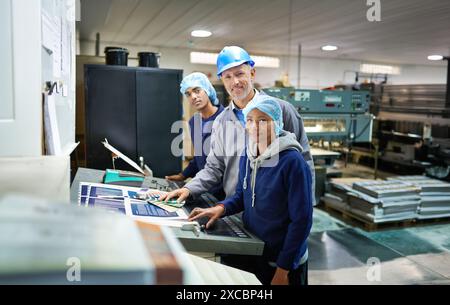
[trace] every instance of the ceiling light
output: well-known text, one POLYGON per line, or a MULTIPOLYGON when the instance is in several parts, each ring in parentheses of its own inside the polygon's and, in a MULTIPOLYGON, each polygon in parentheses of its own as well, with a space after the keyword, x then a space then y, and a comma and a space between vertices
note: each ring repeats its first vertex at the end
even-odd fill
POLYGON ((193 37, 197 37, 204 38, 211 36, 213 34, 209 31, 203 30, 195 30, 191 32, 191 36, 193 37))
POLYGON ((444 59, 444 56, 440 55, 430 55, 427 57, 428 59, 429 60, 435 61, 442 60, 444 59))
POLYGON ((324 45, 326 46, 322 46, 321 49, 324 51, 334 51, 338 49, 338 47, 333 45, 324 45))

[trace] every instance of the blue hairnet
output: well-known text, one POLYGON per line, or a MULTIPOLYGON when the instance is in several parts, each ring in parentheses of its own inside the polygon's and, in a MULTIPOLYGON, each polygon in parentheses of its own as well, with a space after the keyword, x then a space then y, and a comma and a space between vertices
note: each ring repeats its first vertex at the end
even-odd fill
POLYGON ((275 128, 275 134, 278 136, 281 132, 283 128, 283 121, 282 110, 278 102, 272 97, 265 95, 260 94, 243 109, 243 113, 246 121, 247 120, 247 116, 252 110, 257 109, 263 112, 272 118, 274 122, 275 128))
POLYGON ((184 95, 188 88, 193 88, 197 87, 203 89, 207 94, 209 98, 213 105, 219 105, 219 102, 217 98, 216 92, 214 88, 205 74, 198 72, 194 72, 185 77, 182 81, 180 85, 180 92, 184 95))

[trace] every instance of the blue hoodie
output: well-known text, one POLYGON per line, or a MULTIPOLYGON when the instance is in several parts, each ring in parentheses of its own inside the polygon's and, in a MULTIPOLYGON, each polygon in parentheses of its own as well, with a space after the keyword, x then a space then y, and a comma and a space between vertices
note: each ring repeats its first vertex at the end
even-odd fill
POLYGON ((203 149, 205 141, 209 141, 211 135, 213 122, 220 113, 224 110, 223 106, 219 104, 217 111, 210 117, 206 119, 201 118, 200 114, 196 113, 189 121, 190 133, 194 148, 194 157, 187 166, 182 173, 184 177, 189 178, 195 177, 196 173, 204 168, 209 151, 209 145, 208 147, 208 151, 205 152, 203 149), (200 133, 196 136, 196 133, 200 133))
POLYGON ((283 131, 281 135, 271 144, 261 156, 255 156, 255 145, 249 145, 245 154, 240 158, 239 179, 235 194, 222 202, 225 208, 225 216, 232 215, 243 211, 243 222, 248 229, 266 243, 263 255, 270 262, 275 262, 277 266, 287 270, 294 270, 307 259, 307 240, 312 224, 311 172, 301 153, 302 149, 296 140, 294 134, 283 131))

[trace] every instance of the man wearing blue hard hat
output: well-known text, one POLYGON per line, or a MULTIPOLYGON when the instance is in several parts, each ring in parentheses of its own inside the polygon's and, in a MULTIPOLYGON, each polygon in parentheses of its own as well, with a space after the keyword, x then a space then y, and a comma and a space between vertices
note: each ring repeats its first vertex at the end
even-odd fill
MULTIPOLYGON (((180 92, 185 95, 189 103, 197 112, 189 120, 189 125, 191 138, 194 148, 194 157, 182 172, 174 175, 166 176, 166 179, 174 181, 184 181, 195 176, 198 172, 204 168, 207 156, 210 150, 209 142, 213 123, 216 118, 225 108, 220 104, 214 88, 205 74, 198 72, 194 72, 185 77, 180 84, 180 92)), ((209 192, 218 198, 223 198, 225 195, 221 184, 212 187, 209 192)))
MULTIPOLYGON (((196 197, 207 191, 213 186, 223 183, 223 188, 227 197, 234 194, 238 180, 239 164, 239 159, 243 152, 245 147, 245 126, 243 110, 248 104, 258 96, 266 94, 256 90, 253 84, 256 72, 254 67, 255 63, 245 50, 237 46, 225 46, 219 54, 217 60, 217 74, 223 83, 232 100, 229 105, 214 121, 211 139, 211 150, 204 169, 198 172, 196 176, 182 188, 174 191, 163 197, 167 200, 176 196, 180 202, 191 196, 196 197)), ((282 110, 284 130, 294 133, 302 148, 302 154, 310 169, 312 178, 311 192, 314 203, 314 185, 315 178, 313 161, 307 136, 303 125, 303 121, 298 112, 293 105, 285 101, 275 98, 282 110)))

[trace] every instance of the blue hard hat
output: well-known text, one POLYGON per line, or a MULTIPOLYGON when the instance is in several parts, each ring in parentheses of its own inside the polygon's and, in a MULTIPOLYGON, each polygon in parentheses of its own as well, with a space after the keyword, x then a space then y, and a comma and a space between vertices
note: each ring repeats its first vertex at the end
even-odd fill
POLYGON ((224 71, 233 67, 235 67, 245 63, 248 63, 252 68, 255 63, 247 52, 243 48, 236 46, 225 46, 219 54, 217 60, 217 75, 219 78, 224 71))

